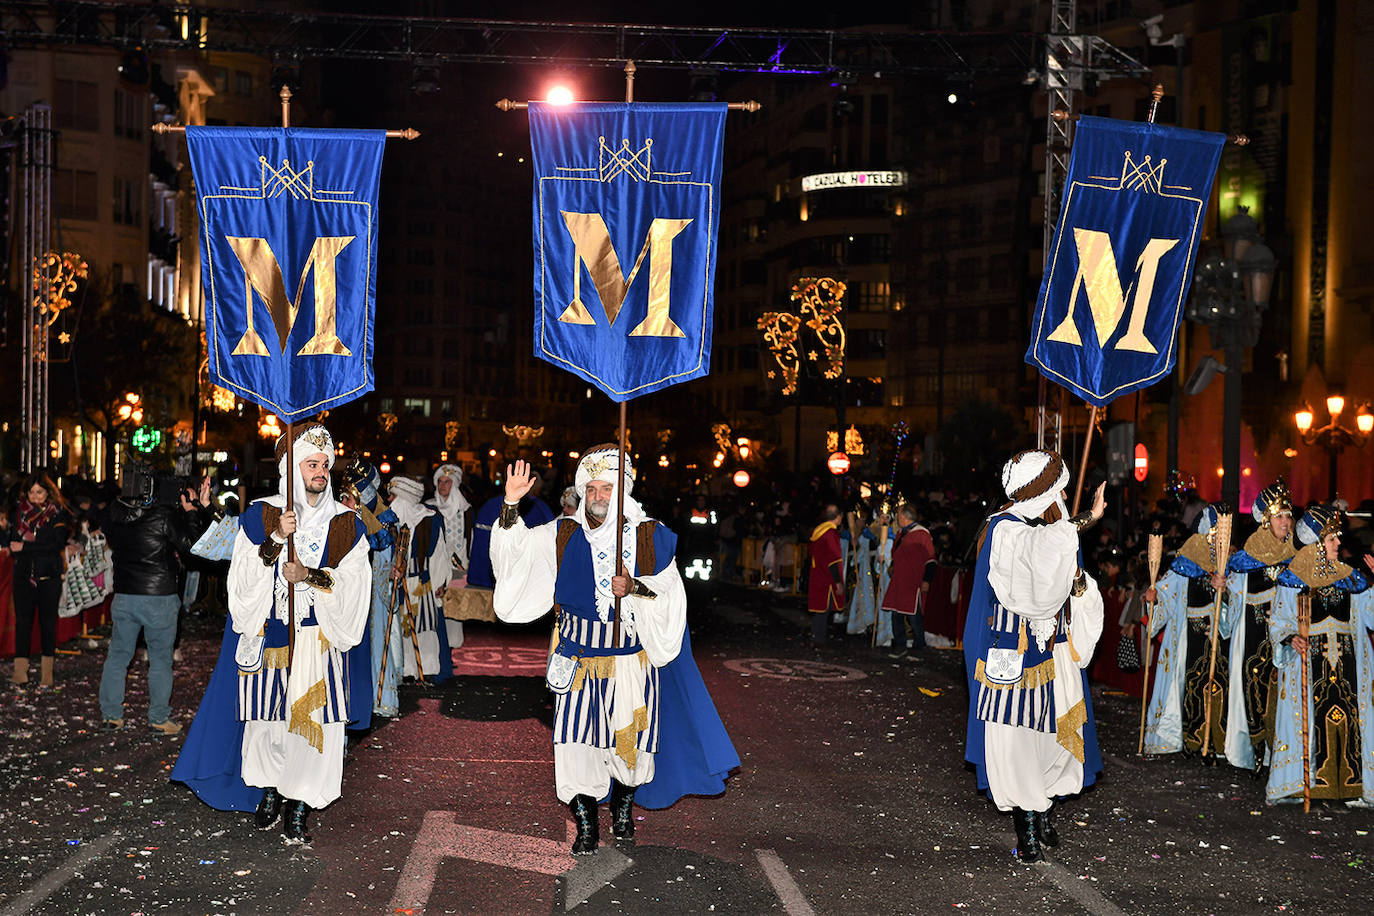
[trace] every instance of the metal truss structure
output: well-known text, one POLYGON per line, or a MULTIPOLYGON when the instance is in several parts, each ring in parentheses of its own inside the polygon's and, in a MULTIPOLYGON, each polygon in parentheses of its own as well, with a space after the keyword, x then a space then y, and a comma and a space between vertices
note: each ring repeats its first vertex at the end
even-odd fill
POLYGON ((242 10, 211 6, 106 2, 95 0, 56 3, 16 1, 0 6, 0 26, 10 47, 93 45, 123 49, 243 52, 286 61, 313 58, 395 61, 429 66, 451 63, 526 63, 556 61, 564 65, 613 66, 632 59, 641 67, 712 69, 724 72, 938 74, 958 80, 999 75, 1019 78, 1039 64, 1040 34, 1014 31, 983 32, 685 27, 681 26, 513 21, 352 14, 275 8, 242 10))

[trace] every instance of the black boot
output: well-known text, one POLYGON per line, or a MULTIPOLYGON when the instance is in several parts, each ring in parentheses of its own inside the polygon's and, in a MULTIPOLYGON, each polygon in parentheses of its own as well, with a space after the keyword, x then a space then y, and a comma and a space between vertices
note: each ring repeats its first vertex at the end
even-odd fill
POLYGON ((311 842, 312 838, 307 831, 307 816, 310 810, 309 806, 302 801, 291 799, 285 802, 283 818, 284 824, 283 834, 288 842, 307 844, 311 842))
POLYGON ((261 829, 271 828, 281 814, 283 803, 282 797, 274 787, 269 787, 265 791, 262 799, 255 812, 255 825, 261 829))
POLYGON ((599 821, 596 798, 586 795, 576 795, 568 805, 577 829, 577 836, 571 850, 573 855, 594 855, 599 842, 599 821))
POLYGON ((1016 853, 1019 860, 1026 863, 1040 861, 1043 857, 1039 839, 1036 830, 1036 819, 1034 813, 1017 808, 1013 810, 1013 817, 1018 843, 1016 853))
POLYGON ((1052 848, 1059 846, 1059 838, 1053 823, 1052 807, 1046 811, 1033 813, 1037 836, 1042 846, 1052 848))
POLYGON ((634 838, 633 800, 636 788, 613 780, 610 795, 609 804, 613 825, 614 840, 632 842, 634 838))

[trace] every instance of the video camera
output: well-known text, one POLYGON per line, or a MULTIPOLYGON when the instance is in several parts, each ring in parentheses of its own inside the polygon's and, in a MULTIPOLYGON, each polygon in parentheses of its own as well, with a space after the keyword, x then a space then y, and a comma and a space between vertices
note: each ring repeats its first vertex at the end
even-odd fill
POLYGON ((188 490, 196 491, 199 482, 191 477, 160 472, 148 465, 140 463, 132 463, 125 468, 121 489, 120 499, 128 505, 147 507, 157 504, 179 508, 181 497, 188 490))

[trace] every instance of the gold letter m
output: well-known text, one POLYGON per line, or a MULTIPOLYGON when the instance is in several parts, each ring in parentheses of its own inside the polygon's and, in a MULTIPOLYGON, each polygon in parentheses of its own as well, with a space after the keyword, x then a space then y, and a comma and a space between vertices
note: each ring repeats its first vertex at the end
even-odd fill
MULTIPOLYGON (((1103 346, 1118 326, 1126 308, 1127 291, 1123 290, 1109 234, 1101 231, 1073 228, 1079 263, 1067 314, 1048 339, 1082 347, 1082 342, 1074 317, 1080 291, 1085 289, 1099 346, 1103 346)), ((1150 239, 1136 264, 1136 286, 1131 306, 1131 315, 1126 332, 1117 343, 1115 349, 1154 354, 1159 351, 1143 334, 1160 258, 1178 244, 1178 239, 1150 239)))
POLYGON ((646 254, 650 255, 650 281, 647 316, 628 336, 686 337, 684 333, 672 320, 669 314, 673 240, 694 220, 690 219, 654 219, 629 275, 624 273, 601 214, 560 211, 575 246, 573 300, 559 317, 559 321, 593 326, 595 322, 580 295, 581 265, 585 263, 604 308, 609 324, 613 326, 629 289, 643 264, 646 254))
POLYGON ((342 237, 317 237, 299 279, 295 300, 287 298, 284 277, 276 257, 267 241, 261 238, 225 237, 245 272, 246 331, 233 351, 233 355, 271 355, 254 326, 254 290, 267 306, 279 339, 280 351, 284 353, 295 321, 307 277, 314 270, 315 332, 297 355, 352 355, 336 334, 336 309, 337 287, 336 260, 340 253, 356 236, 342 237))

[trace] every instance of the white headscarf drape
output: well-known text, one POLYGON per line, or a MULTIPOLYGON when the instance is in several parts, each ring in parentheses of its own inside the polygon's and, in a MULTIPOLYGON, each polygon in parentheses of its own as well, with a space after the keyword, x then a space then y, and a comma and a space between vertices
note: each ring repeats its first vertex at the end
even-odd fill
POLYGON ((406 526, 413 532, 420 521, 432 514, 433 510, 421 504, 420 499, 423 495, 424 489, 420 482, 404 477, 395 477, 388 483, 388 491, 391 498, 390 507, 397 517, 399 524, 406 526))
POLYGON ((624 487, 621 559, 630 576, 635 574, 636 527, 646 517, 640 504, 631 497, 635 474, 632 462, 627 453, 623 472, 619 467, 617 446, 597 446, 585 454, 579 463, 575 477, 575 485, 584 498, 572 517, 578 522, 591 546, 596 585, 598 614, 603 622, 609 621, 614 605, 610 579, 617 574, 615 559, 616 526, 614 520, 618 488, 624 487), (613 486, 606 521, 594 527, 587 520, 588 501, 585 497, 585 488, 591 480, 610 482, 613 486))

